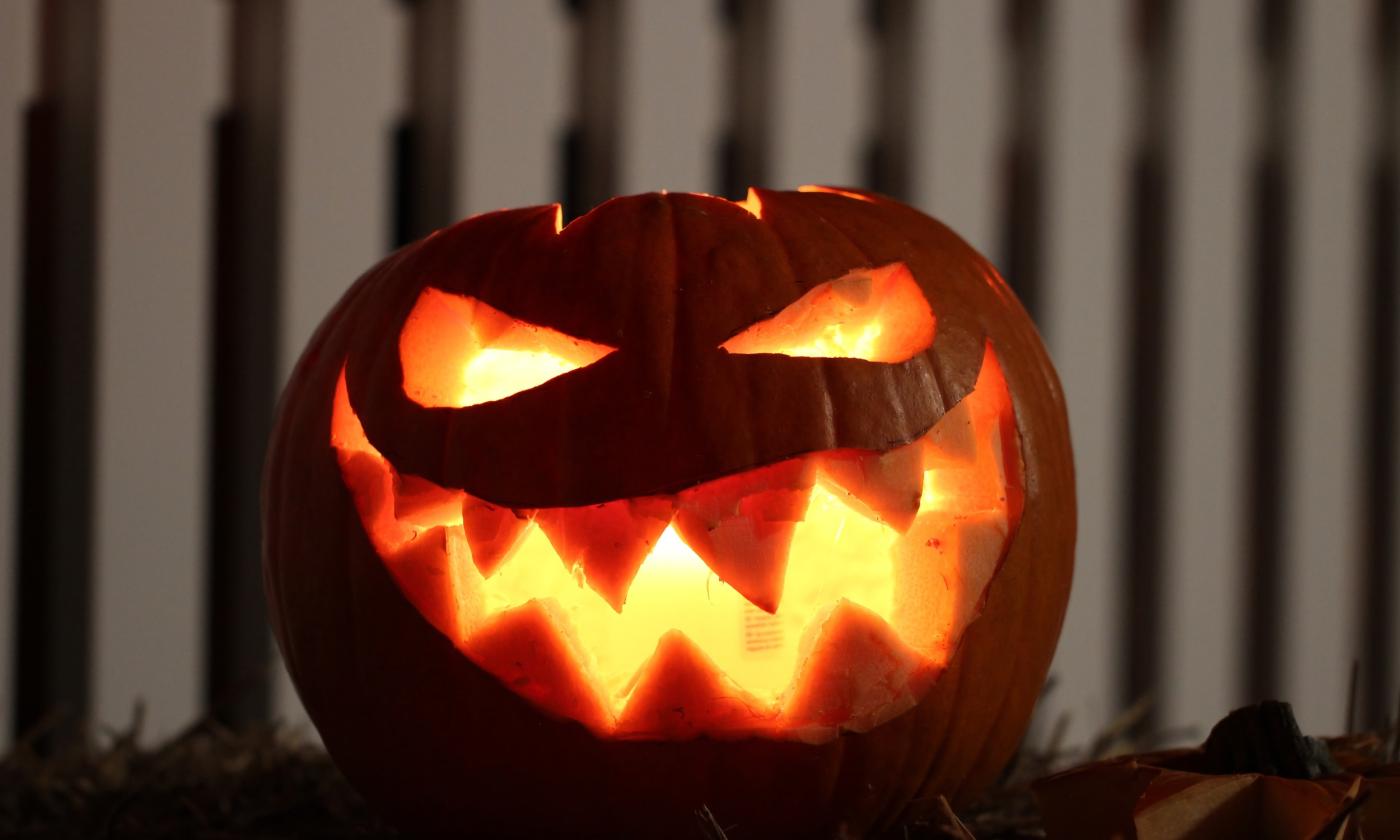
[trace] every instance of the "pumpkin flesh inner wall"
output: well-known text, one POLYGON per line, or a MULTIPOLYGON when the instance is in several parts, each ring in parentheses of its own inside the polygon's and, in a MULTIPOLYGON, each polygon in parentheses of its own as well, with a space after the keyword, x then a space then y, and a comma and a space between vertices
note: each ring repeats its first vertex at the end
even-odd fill
POLYGON ((555 377, 595 362, 616 349, 574 338, 554 330, 518 321, 483 302, 426 288, 407 320, 400 338, 400 354, 404 363, 404 392, 417 403, 426 407, 462 408, 497 400, 536 386, 555 377))
MULTIPOLYGON (((762 736, 821 741, 844 729, 865 731, 914 706, 951 657, 966 626, 974 619, 1021 514, 1021 456, 1010 399, 995 353, 988 343, 976 388, 919 440, 886 451, 840 450, 810 454, 699 485, 675 496, 620 500, 584 508, 511 510, 397 471, 369 442, 351 406, 343 370, 334 399, 331 439, 365 531, 407 598, 468 657, 528 699, 553 714, 578 720, 601 736, 658 738, 762 736), (631 542, 636 563, 594 563, 599 543, 615 548, 631 542)), ((579 367, 609 350, 598 345, 572 350, 560 333, 546 348, 525 334, 525 352, 548 351, 579 367)))
POLYGON ((874 268, 854 270, 841 277, 817 285, 779 313, 744 330, 721 345, 728 353, 771 353, 794 357, 851 358, 894 364, 903 362, 928 348, 933 342, 935 322, 930 306, 906 265, 895 263, 874 268))

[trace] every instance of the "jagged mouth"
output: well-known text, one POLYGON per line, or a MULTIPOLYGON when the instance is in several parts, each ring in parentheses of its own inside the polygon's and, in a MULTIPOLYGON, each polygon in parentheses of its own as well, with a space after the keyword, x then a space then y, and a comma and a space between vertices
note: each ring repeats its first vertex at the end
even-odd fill
POLYGON ((922 437, 886 451, 844 450, 811 453, 700 484, 681 493, 571 508, 520 510, 495 505, 398 471, 369 442, 351 406, 342 370, 334 400, 331 440, 365 534, 409 601, 471 660, 543 710, 581 722, 602 737, 655 738, 766 736, 822 740, 841 730, 866 730, 910 708, 945 668, 968 624, 974 620, 1019 520, 1022 502, 1021 460, 1010 396, 990 343, 975 389, 922 437))

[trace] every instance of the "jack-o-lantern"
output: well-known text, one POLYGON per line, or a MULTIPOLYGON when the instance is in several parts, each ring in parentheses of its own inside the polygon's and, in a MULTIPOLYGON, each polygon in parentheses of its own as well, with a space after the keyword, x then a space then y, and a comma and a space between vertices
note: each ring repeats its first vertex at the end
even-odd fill
POLYGON ((737 836, 862 833, 975 794, 1002 766, 1022 734, 1055 645, 1069 590, 1075 518, 1069 439, 1059 386, 1031 321, 989 264, 943 226, 906 206, 864 193, 814 188, 798 192, 752 191, 744 203, 685 193, 616 198, 564 227, 557 206, 504 211, 473 217, 394 254, 358 281, 318 330, 286 390, 272 442, 265 484, 265 576, 275 630, 298 691, 339 767, 392 818, 414 829, 476 830, 488 836, 550 833, 682 835, 702 805, 737 836))

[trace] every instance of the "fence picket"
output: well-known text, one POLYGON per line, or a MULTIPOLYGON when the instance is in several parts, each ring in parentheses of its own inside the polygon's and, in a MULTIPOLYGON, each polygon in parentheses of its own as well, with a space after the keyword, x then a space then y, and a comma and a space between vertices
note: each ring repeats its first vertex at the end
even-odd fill
POLYGON ((1351 669, 1356 656, 1360 588, 1358 471, 1361 455, 1358 438, 1363 399, 1359 334, 1362 322, 1364 208, 1364 77, 1369 16, 1365 0, 1300 0, 1296 9, 1295 54, 1296 89, 1292 177, 1295 184, 1290 259, 1296 270, 1283 352, 1289 366, 1288 413, 1293 419, 1284 442, 1286 497, 1281 531, 1284 567, 1278 646, 1285 654, 1280 680, 1281 693, 1293 701, 1302 727, 1314 731, 1338 731, 1344 726, 1351 669))
MULTIPOLYGON (((404 114, 394 133, 394 216, 393 245, 404 245, 456 220, 454 204, 460 144, 458 140, 463 60, 460 55, 462 7, 460 0, 406 0, 403 11, 407 17, 407 46, 403 53, 407 79, 404 114)), ((383 70, 377 65, 370 69, 383 70)))
POLYGON ((53 0, 43 5, 39 33, 39 92, 24 115, 21 336, 18 518, 14 728, 26 732, 55 713, 63 717, 38 740, 42 747, 58 747, 80 737, 91 706, 92 557, 94 438, 97 155, 100 130, 100 46, 102 42, 103 4, 53 0))
POLYGON ((656 190, 720 192, 716 150, 720 141, 722 32, 720 11, 712 0, 676 0, 667 4, 633 3, 625 5, 624 44, 622 153, 619 192, 624 194, 656 190))
MULTIPOLYGON (((19 272, 23 169, 22 151, 23 113, 34 93, 38 18, 37 0, 17 0, 0 5, 0 333, 6 337, 0 343, 0 534, 0 616, 0 679, 12 685, 15 678, 13 632, 15 626, 17 543, 15 537, 18 504, 19 352, 21 277, 19 272)), ((0 693, 0 751, 8 745, 11 733, 13 690, 0 693)))
POLYGON ((980 0, 932 0, 918 14, 916 103, 916 157, 914 163, 914 198, 917 205, 950 226, 981 252, 996 261, 1000 242, 999 220, 1003 198, 999 189, 1001 165, 999 150, 1004 129, 1005 109, 1001 107, 1006 68, 1000 51, 1002 18, 998 5, 980 0))
POLYGON ((210 261, 210 118, 217 104, 224 38, 217 4, 184 0, 131 0, 108 6, 103 75, 103 127, 100 151, 99 232, 97 475, 94 557, 94 716, 105 724, 126 724, 138 699, 147 706, 146 734, 171 733, 200 712, 204 523, 207 327, 206 271, 210 261), (150 50, 153 37, 168 47, 150 50))
POLYGON ((1120 567, 1123 473, 1120 467, 1124 414, 1125 331, 1122 326, 1126 253, 1121 220, 1126 219, 1130 59, 1128 5, 1114 0, 1084 0, 1055 4, 1048 22, 1051 63, 1046 106, 1048 113, 1045 200, 1046 264, 1042 323, 1065 390, 1075 448, 1079 517, 1077 563, 1069 610, 1052 671, 1056 682, 1040 715, 1042 721, 1069 714, 1068 743, 1085 743, 1119 710, 1115 640, 1121 637, 1122 577, 1120 567))
MULTIPOLYGON (((285 283, 282 294, 285 317, 280 343, 283 380, 319 322, 352 281, 386 254, 390 243, 390 198, 391 128, 401 105, 404 32, 403 8, 391 0, 374 0, 352 4, 334 0, 296 0, 290 10, 285 188, 285 283), (335 37, 321 37, 329 20, 334 20, 335 37)), ((281 668, 273 701, 277 716, 296 724, 305 721, 303 710, 281 668)))
POLYGON ((767 185, 774 188, 792 188, 803 184, 858 185, 863 181, 861 150, 866 135, 867 113, 863 99, 867 68, 862 4, 851 0, 776 0, 772 31, 773 117, 767 185))
POLYGON ((1246 317, 1247 171, 1254 133, 1250 105, 1252 6, 1242 0, 1185 0, 1179 10, 1176 139, 1173 296, 1169 317, 1171 357, 1166 420, 1169 460, 1165 465, 1170 494, 1164 515, 1163 640, 1159 724, 1168 732, 1202 734, 1222 712, 1236 706, 1243 693, 1239 645, 1228 643, 1243 632, 1243 503, 1246 347, 1240 327, 1246 317))
POLYGON ((561 147, 569 100, 569 20, 560 0, 513 0, 509 2, 474 3, 468 6, 463 49, 467 59, 462 132, 465 159, 464 174, 457 185, 457 212, 459 216, 504 208, 548 203, 561 199, 561 147))
POLYGON ((1381 726, 1386 720, 1400 724, 1395 698, 1400 695, 1400 622, 1394 606, 1400 603, 1400 572, 1397 568, 1397 517, 1392 504, 1397 495, 1397 450, 1394 431, 1400 413, 1397 409, 1397 320, 1400 316, 1400 243, 1395 234, 1400 228, 1400 1, 1375 0, 1369 13, 1371 68, 1368 129, 1370 134, 1366 194, 1366 230, 1367 314, 1361 350, 1366 368, 1364 425, 1361 438, 1363 531, 1360 553, 1363 568, 1362 627, 1358 645, 1361 652, 1363 681, 1358 711, 1362 726, 1381 726))

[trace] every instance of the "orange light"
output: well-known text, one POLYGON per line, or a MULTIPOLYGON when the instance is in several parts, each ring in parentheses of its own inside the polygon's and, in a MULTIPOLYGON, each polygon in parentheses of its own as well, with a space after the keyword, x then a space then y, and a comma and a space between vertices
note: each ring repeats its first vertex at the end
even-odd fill
POLYGON ((536 386, 583 366, 547 351, 485 347, 471 356, 462 368, 463 383, 454 404, 460 406, 468 406, 501 399, 536 386))
POLYGON ((868 195, 850 190, 827 186, 819 185, 809 184, 807 185, 802 185, 797 188, 799 192, 816 193, 825 193, 843 196, 849 198, 869 203, 873 203, 874 199, 868 195))
POLYGON ((774 316, 749 327, 720 346, 726 351, 738 354, 768 353, 802 357, 851 358, 899 364, 932 345, 935 324, 931 308, 906 266, 896 263, 876 268, 857 270, 816 286, 774 316))
POLYGON ((517 320, 479 300, 425 288, 409 315, 400 337, 400 357, 403 369, 405 394, 422 406, 461 408, 501 399, 538 386, 555 377, 595 363, 615 348, 575 338, 552 329, 517 320))
MULTIPOLYGON (((989 345, 977 387, 924 437, 886 454, 845 450, 800 457, 795 491, 765 479, 747 484, 724 478, 710 484, 739 490, 707 498, 705 513, 749 521, 725 550, 745 550, 745 540, 787 539, 786 551, 754 554, 783 562, 781 599, 773 613, 759 609, 709 567, 675 523, 665 526, 624 590, 624 601, 613 605, 590 585, 582 564, 566 565, 551 534, 535 522, 518 530, 503 559, 493 555, 484 575, 475 561, 462 511, 490 505, 398 472, 371 446, 351 406, 343 372, 333 402, 331 438, 363 524, 376 550, 420 613, 476 661, 544 707, 620 737, 646 737, 675 723, 653 704, 686 704, 686 732, 732 735, 764 730, 801 738, 834 726, 872 726, 913 702, 910 693, 946 663, 985 592, 1018 514, 1019 451, 1005 449, 1008 428, 1014 431, 1009 394, 989 345), (919 503, 912 516, 884 519, 885 499, 902 494, 904 463, 912 463, 919 503), (900 675, 887 684, 876 678, 856 696, 848 680, 877 660, 900 675), (751 493, 779 490, 802 503, 750 506, 751 493), (680 668, 685 678, 660 672, 680 668), (773 529, 791 515, 791 527, 773 529)), ((527 521, 533 512, 517 510, 512 516, 527 521)), ((782 473, 777 465, 753 472, 782 473)))
POLYGON ((756 219, 762 219, 762 205, 761 200, 754 189, 750 187, 747 192, 745 199, 733 203, 742 208, 756 219))

